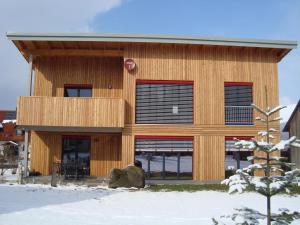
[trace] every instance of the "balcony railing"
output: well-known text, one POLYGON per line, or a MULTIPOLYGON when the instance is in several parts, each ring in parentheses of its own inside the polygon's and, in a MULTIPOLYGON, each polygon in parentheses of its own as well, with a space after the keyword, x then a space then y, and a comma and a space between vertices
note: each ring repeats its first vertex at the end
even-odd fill
POLYGON ((253 125, 253 110, 252 106, 225 106, 225 124, 228 125, 253 125))
POLYGON ((17 125, 21 126, 42 127, 67 127, 100 128, 124 128, 124 100, 119 98, 81 97, 50 97, 34 96, 28 97, 23 96, 18 99, 17 121, 17 125))

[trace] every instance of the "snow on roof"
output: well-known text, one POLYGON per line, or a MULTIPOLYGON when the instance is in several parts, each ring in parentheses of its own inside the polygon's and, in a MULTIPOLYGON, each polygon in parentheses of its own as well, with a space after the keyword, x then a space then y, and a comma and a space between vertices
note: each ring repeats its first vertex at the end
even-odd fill
POLYGON ((289 106, 288 104, 286 108, 281 110, 280 113, 281 118, 282 116, 282 121, 280 122, 288 122, 288 121, 294 110, 296 106, 296 104, 290 104, 289 106))
POLYGON ((7 123, 16 123, 16 122, 15 118, 14 120, 4 120, 3 119, 2 124, 7 123))
POLYGON ((13 141, 10 141, 8 142, 14 145, 18 146, 19 144, 13 141))

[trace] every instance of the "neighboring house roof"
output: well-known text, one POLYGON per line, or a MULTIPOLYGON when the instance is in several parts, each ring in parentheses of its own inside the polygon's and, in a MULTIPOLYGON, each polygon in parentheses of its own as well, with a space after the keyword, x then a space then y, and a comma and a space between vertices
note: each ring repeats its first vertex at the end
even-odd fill
POLYGON ((13 141, 7 141, 7 142, 0 144, 2 145, 6 145, 11 144, 9 145, 19 146, 19 144, 13 141))
POLYGON ((155 35, 133 34, 119 34, 97 33, 31 33, 11 32, 7 32, 7 36, 9 40, 40 41, 86 41, 109 42, 123 42, 146 43, 163 43, 186 44, 215 45, 236 46, 254 47, 271 48, 275 48, 292 49, 297 47, 297 42, 295 41, 274 40, 252 39, 231 38, 213 37, 198 36, 176 35, 155 35))
POLYGON ((10 110, 0 110, 0 124, 12 122, 15 123, 16 119, 16 111, 10 110))
POLYGON ((284 132, 289 132, 290 128, 290 124, 293 119, 293 118, 297 111, 300 107, 300 100, 299 100, 289 119, 286 124, 284 128, 283 129, 284 132))

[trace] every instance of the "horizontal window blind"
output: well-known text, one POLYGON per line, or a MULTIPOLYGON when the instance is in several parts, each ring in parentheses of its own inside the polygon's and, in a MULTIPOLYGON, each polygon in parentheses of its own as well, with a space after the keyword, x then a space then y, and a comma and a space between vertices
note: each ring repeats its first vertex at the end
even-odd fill
POLYGON ((233 85, 226 85, 225 83, 225 106, 251 106, 252 102, 252 86, 246 85, 248 86, 243 86, 241 85, 237 86, 233 85))
POLYGON ((142 151, 144 152, 149 151, 154 152, 152 151, 165 152, 184 152, 193 151, 193 140, 189 138, 185 139, 163 138, 137 138, 135 141, 135 151, 142 151))
POLYGON ((160 83, 143 83, 137 83, 136 90, 136 123, 143 124, 188 124, 193 123, 193 84, 189 83, 160 83))
POLYGON ((252 84, 250 83, 244 83, 246 84, 240 83, 236 84, 232 83, 225 83, 224 89, 225 101, 225 123, 228 125, 249 125, 253 124, 253 110, 251 105, 253 101, 252 90, 252 84))

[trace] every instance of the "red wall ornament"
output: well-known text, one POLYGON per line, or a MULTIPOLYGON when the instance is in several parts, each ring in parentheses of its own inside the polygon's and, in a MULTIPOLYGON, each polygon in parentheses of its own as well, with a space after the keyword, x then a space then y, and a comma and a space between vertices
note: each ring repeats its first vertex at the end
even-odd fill
POLYGON ((127 58, 129 59, 125 59, 124 61, 124 65, 127 70, 130 71, 134 70, 134 69, 136 66, 136 64, 133 59, 127 58))

